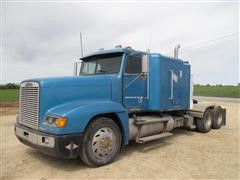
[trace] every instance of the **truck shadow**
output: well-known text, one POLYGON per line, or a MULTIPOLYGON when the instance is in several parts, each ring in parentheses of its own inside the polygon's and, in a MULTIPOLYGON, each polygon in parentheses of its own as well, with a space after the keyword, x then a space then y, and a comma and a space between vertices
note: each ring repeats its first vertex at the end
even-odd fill
MULTIPOLYGON (((137 151, 137 152, 144 153, 150 152, 157 149, 161 150, 161 148, 163 148, 167 146, 169 146, 173 143, 174 139, 180 136, 191 136, 195 133, 193 131, 189 131, 185 129, 181 128, 178 128, 173 130, 174 135, 169 137, 149 142, 144 144, 140 144, 133 141, 130 142, 127 146, 123 147, 119 156, 116 160, 116 161, 120 161, 120 160, 125 158, 131 156, 131 154, 137 151)), ((79 158, 77 159, 61 159, 48 156, 44 154, 43 154, 37 150, 30 148, 28 148, 26 153, 33 157, 34 159, 46 164, 46 167, 50 166, 53 168, 65 171, 77 171, 86 169, 90 168, 84 164, 79 158)))
POLYGON ((82 170, 88 168, 80 159, 64 159, 52 157, 44 154, 37 150, 30 148, 28 148, 26 153, 30 154, 34 159, 35 160, 40 161, 40 162, 45 164, 47 168, 49 166, 50 166, 55 169, 66 171, 71 171, 82 170))

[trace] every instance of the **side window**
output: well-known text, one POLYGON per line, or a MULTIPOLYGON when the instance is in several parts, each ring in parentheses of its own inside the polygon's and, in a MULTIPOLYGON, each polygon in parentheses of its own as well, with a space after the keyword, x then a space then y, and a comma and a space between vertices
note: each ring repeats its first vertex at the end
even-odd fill
POLYGON ((141 57, 132 56, 128 56, 127 58, 125 72, 127 74, 137 74, 142 72, 142 61, 141 57))
POLYGON ((82 73, 85 74, 94 74, 95 72, 96 65, 96 61, 93 62, 83 63, 83 68, 82 73))

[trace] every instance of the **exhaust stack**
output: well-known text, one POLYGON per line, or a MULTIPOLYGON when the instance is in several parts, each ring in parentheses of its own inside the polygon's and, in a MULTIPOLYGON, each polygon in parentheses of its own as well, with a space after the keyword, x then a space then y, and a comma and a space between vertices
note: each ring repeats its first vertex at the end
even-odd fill
POLYGON ((181 46, 180 44, 179 44, 175 46, 174 51, 174 58, 177 59, 178 59, 178 51, 181 46))

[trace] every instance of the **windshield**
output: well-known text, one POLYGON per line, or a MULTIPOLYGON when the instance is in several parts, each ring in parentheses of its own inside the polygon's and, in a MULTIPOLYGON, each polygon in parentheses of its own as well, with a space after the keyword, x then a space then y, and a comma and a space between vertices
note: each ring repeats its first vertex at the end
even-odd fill
POLYGON ((122 53, 113 53, 115 54, 110 54, 100 55, 89 57, 83 60, 81 68, 80 75, 85 75, 104 74, 113 74, 118 73, 120 68, 122 56, 122 53))

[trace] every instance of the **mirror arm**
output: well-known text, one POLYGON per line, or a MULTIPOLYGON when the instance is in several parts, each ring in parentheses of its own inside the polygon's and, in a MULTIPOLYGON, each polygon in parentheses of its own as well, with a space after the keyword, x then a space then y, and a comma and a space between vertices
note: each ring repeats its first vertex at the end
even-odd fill
POLYGON ((78 65, 79 63, 81 68, 82 61, 77 61, 75 62, 74 63, 74 76, 78 76, 78 68, 79 66, 78 65))

